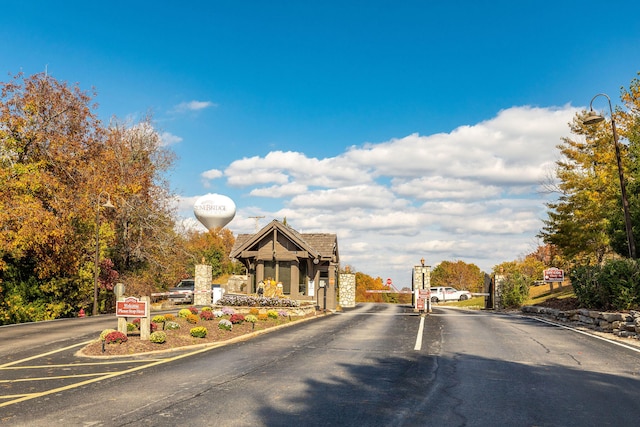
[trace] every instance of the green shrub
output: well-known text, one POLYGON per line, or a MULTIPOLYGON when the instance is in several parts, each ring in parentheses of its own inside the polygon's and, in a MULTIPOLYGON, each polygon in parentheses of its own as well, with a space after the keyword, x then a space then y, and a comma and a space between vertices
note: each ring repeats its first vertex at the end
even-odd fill
POLYGON ((268 310, 267 313, 268 318, 277 319, 278 317, 278 312, 275 310, 268 310))
POLYGON ((640 261, 628 259, 610 260, 600 266, 578 266, 569 273, 576 297, 583 307, 604 310, 627 310, 640 308, 640 261))
POLYGON ((576 298, 582 307, 587 308, 594 308, 602 306, 601 297, 599 294, 599 287, 597 279, 599 271, 599 267, 586 265, 584 266, 577 266, 569 272, 569 276, 576 298))
POLYGON ((180 324, 176 322, 172 321, 170 321, 165 323, 165 330, 173 330, 180 329, 180 324))
POLYGON ((191 336, 198 338, 205 338, 208 332, 206 328, 201 326, 197 327, 193 327, 190 331, 191 336))
POLYGON ((151 342, 161 344, 166 342, 167 337, 165 332, 161 331, 156 331, 152 333, 151 333, 149 338, 151 342))
POLYGON ((499 289, 501 305, 505 308, 518 308, 529 298, 529 285, 530 279, 518 272, 516 272, 506 276, 504 280, 500 285, 499 289))
POLYGON ((192 314, 190 310, 185 308, 178 311, 178 317, 182 318, 186 318, 188 315, 192 314))
POLYGON ((251 323, 256 323, 258 319, 256 315, 248 314, 250 315, 245 316, 245 321, 251 323))
POLYGON ((100 340, 104 342, 106 337, 109 333, 117 331, 114 329, 106 329, 102 331, 100 335, 100 340))
POLYGON ((128 322, 127 325, 127 331, 131 332, 137 329, 136 325, 134 323, 128 322))

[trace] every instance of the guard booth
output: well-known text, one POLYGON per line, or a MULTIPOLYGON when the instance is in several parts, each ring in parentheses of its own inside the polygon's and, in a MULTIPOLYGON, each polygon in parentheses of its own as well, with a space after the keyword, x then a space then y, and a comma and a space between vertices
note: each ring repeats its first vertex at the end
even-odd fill
POLYGON ((260 282, 265 284, 265 296, 279 296, 303 302, 314 302, 316 306, 323 310, 336 310, 338 302, 339 276, 339 256, 337 235, 330 233, 301 233, 281 222, 274 220, 254 234, 239 234, 230 253, 230 257, 239 261, 246 267, 248 275, 247 294, 256 294, 260 282))

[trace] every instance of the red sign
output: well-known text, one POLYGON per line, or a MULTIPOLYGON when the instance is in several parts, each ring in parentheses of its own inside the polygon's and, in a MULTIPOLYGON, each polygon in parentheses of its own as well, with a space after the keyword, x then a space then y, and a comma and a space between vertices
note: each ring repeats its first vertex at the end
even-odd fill
POLYGON ((388 285, 392 285, 392 280, 393 279, 389 278, 386 280, 386 284, 388 285))
POLYGON ((116 317, 143 317, 147 316, 147 301, 141 301, 134 297, 128 297, 123 300, 117 301, 116 304, 116 317))
POLYGON ((430 289, 419 289, 419 298, 430 298, 430 289))
POLYGON ((564 271, 560 269, 556 268, 551 268, 549 269, 545 269, 543 273, 545 282, 560 282, 564 281, 564 271))
POLYGON ((431 294, 429 289, 417 289, 416 309, 421 311, 426 310, 427 302, 430 298, 431 294))

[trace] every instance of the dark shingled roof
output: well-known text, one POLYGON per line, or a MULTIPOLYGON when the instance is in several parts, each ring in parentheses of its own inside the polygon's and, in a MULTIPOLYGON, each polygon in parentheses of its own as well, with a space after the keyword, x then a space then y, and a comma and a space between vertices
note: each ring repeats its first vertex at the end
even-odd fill
POLYGON ((290 234, 294 241, 298 240, 305 246, 312 250, 309 252, 318 253, 322 257, 332 257, 334 253, 338 256, 337 239, 337 235, 330 233, 300 233, 288 226, 283 224, 276 220, 274 220, 255 234, 239 234, 236 239, 234 246, 231 252, 231 257, 237 257, 242 250, 246 250, 246 245, 251 244, 253 240, 260 240, 260 238, 276 228, 286 233, 290 234))

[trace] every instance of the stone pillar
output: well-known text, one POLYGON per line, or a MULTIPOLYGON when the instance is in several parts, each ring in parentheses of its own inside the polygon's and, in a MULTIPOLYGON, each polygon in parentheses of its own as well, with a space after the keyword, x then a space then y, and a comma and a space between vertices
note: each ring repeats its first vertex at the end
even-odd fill
POLYGON ((203 306, 210 305, 212 300, 211 290, 212 280, 212 266, 208 265, 200 264, 195 266, 195 275, 194 298, 194 305, 198 306, 203 306))
MULTIPOLYGON (((412 305, 415 310, 418 306, 418 300, 419 290, 423 290, 430 289, 430 273, 431 267, 422 263, 420 265, 414 266, 413 270, 412 287, 412 305)), ((431 302, 429 298, 425 303, 425 311, 430 312, 431 310, 431 302)))
POLYGON ((146 296, 142 296, 139 300, 145 302, 146 311, 145 315, 140 318, 140 339, 143 341, 148 341, 150 338, 150 325, 151 321, 150 316, 150 297, 146 296))
POLYGON ((341 273, 339 276, 339 305, 344 308, 351 308, 356 306, 356 275, 351 273, 341 273))

